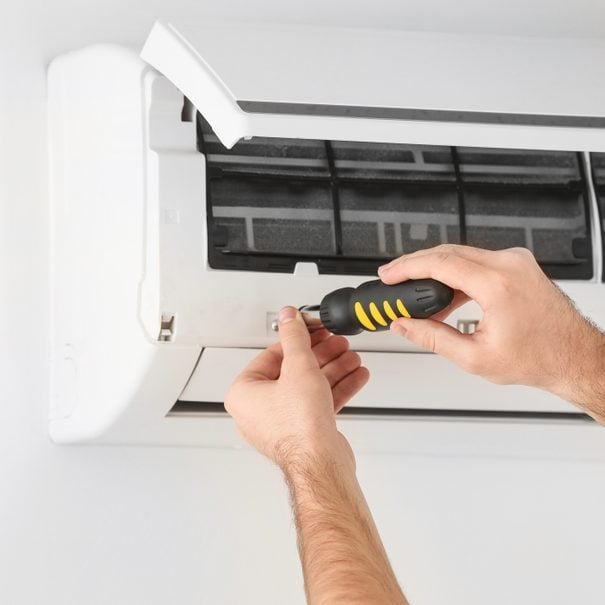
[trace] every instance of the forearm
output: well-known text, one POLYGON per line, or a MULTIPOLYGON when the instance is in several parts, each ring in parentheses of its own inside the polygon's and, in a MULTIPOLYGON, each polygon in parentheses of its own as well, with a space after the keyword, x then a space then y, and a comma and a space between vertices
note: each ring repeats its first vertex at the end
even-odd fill
POLYGON ((299 551, 303 569, 308 600, 312 605, 341 603, 352 604, 407 604, 390 565, 374 523, 356 478, 353 464, 342 457, 319 454, 305 457, 283 467, 289 488, 298 532, 299 551))
POLYGON ((561 378, 550 390, 561 397, 574 403, 584 410, 601 424, 605 425, 605 334, 583 318, 579 318, 582 323, 577 329, 568 342, 562 343, 563 346, 569 346, 573 353, 560 369, 561 378))

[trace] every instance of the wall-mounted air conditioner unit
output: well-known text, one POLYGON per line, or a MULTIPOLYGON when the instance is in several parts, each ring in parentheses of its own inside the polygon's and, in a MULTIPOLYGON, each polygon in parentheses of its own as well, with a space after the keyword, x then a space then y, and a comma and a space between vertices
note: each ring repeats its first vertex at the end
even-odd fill
MULTIPOLYGON (((221 406, 227 386, 248 360, 275 338, 270 325, 281 305, 317 303, 329 290, 366 281, 387 258, 448 241, 492 248, 526 246, 586 315, 605 325, 602 216, 605 187, 605 81, 597 76, 605 60, 605 44, 596 42, 272 26, 157 23, 141 55, 115 46, 96 46, 56 58, 49 70, 52 205, 53 401, 50 429, 53 439, 63 443, 83 441, 221 445, 239 442, 221 406)), ((500 387, 464 373, 448 362, 388 333, 356 335, 351 341, 374 376, 368 387, 352 402, 343 421, 353 423, 359 417, 397 418, 413 415, 504 416, 570 418, 579 412, 572 406, 545 393, 520 387, 500 387)), ((451 323, 479 320, 479 308, 470 303, 452 314, 451 323)))

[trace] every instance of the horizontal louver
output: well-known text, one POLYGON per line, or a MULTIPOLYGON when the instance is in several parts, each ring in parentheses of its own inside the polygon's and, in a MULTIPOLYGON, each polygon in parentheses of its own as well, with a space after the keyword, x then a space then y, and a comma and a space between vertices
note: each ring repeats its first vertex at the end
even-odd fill
POLYGON ((533 251, 547 273, 556 278, 586 279, 592 276, 591 244, 589 238, 586 185, 578 153, 566 152, 509 150, 269 138, 257 138, 241 141, 229 150, 223 147, 201 115, 198 119, 199 149, 206 156, 210 262, 212 267, 272 271, 292 271, 297 261, 310 260, 318 264, 320 272, 370 274, 387 258, 444 243, 463 243, 491 249, 523 245, 533 251))

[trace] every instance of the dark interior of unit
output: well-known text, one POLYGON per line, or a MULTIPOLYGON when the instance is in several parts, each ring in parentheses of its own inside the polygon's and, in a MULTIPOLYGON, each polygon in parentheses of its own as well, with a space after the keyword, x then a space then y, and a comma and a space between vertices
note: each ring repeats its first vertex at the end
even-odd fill
MULTIPOLYGON (((261 271, 292 272, 298 261, 315 262, 320 273, 373 274, 386 259, 442 243, 463 243, 490 249, 523 246, 532 250, 549 277, 560 279, 590 279, 593 273, 588 204, 588 185, 581 154, 573 152, 431 146, 256 137, 240 141, 230 151, 223 146, 202 116, 198 114, 198 147, 206 160, 209 261, 213 268, 261 271)), ((593 174, 601 195, 605 200, 605 154, 594 154, 593 174)))
MULTIPOLYGON (((398 418, 415 418, 426 419, 430 418, 449 419, 503 420, 512 419, 547 421, 554 421, 595 422, 592 418, 583 412, 551 412, 508 410, 475 410, 432 408, 401 408, 346 406, 338 414, 342 416, 362 417, 375 416, 398 418)), ((211 401, 189 401, 177 400, 167 416, 213 415, 226 413, 223 402, 211 401)))
MULTIPOLYGON (((595 192, 600 210, 601 230, 603 234, 603 252, 605 256, 605 153, 591 153, 591 161, 592 175, 595 192)), ((605 281, 605 267, 604 267, 602 279, 605 281)))

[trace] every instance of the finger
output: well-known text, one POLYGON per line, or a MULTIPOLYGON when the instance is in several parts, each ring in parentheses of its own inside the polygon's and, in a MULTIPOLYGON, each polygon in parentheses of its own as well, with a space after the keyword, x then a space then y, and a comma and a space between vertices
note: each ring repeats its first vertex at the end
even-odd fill
POLYGON ((338 413, 368 382, 370 375, 367 368, 362 366, 347 375, 332 388, 335 413, 338 413))
POLYGON ((344 353, 335 359, 326 364, 322 369, 324 374, 331 386, 333 386, 341 380, 348 374, 352 372, 361 365, 361 359, 358 353, 349 350, 344 353))
MULTIPOLYGON (((273 344, 254 358, 239 375, 238 379, 251 380, 257 380, 261 379, 274 380, 279 376, 283 359, 282 344, 278 342, 273 344)), ((311 335, 311 343, 318 344, 332 336, 330 332, 322 329, 315 332, 311 335)))
POLYGON ((311 333, 311 346, 314 347, 321 342, 327 339, 333 335, 327 330, 322 328, 311 333))
POLYGON ((281 346, 272 345, 257 355, 245 368, 235 381, 273 380, 277 379, 280 373, 282 361, 281 346))
POLYGON ((457 244, 448 244, 450 243, 419 250, 399 257, 378 268, 379 275, 383 270, 388 270, 391 266, 395 265, 402 259, 416 258, 437 252, 455 254, 468 260, 487 265, 494 262, 493 255, 493 251, 475 247, 457 244))
POLYGON ((486 291, 489 287, 489 283, 495 279, 494 271, 460 256, 455 253, 441 252, 435 252, 421 256, 398 259, 397 263, 384 270, 380 274, 381 280, 387 284, 395 284, 411 279, 431 278, 440 281, 457 290, 461 290, 475 300, 482 306, 486 301, 486 291))
POLYGON ((318 363, 316 358, 311 349, 311 338, 306 324, 300 312, 293 307, 284 307, 280 312, 278 317, 279 321, 279 336, 283 354, 282 368, 287 371, 289 367, 298 371, 313 368, 319 368, 318 363))
POLYGON ((349 343, 347 339, 342 336, 332 336, 313 347, 313 352, 317 360, 320 367, 324 366, 329 362, 346 352, 349 348, 349 343))
POLYGON ((429 319, 405 319, 395 320, 391 325, 391 330, 398 335, 404 336, 413 343, 426 350, 443 356, 462 366, 467 366, 467 362, 474 353, 473 335, 464 335, 454 328, 442 322, 429 319))
MULTIPOLYGON (((310 332, 311 342, 311 346, 313 347, 323 341, 332 336, 332 334, 326 329, 321 329, 310 332)), ((282 350, 281 344, 278 340, 278 342, 272 344, 270 348, 275 347, 281 354, 282 350)))
POLYGON ((465 293, 459 290, 456 290, 452 301, 449 306, 437 313, 431 316, 431 319, 438 321, 443 321, 454 311, 470 300, 470 297, 465 293))

